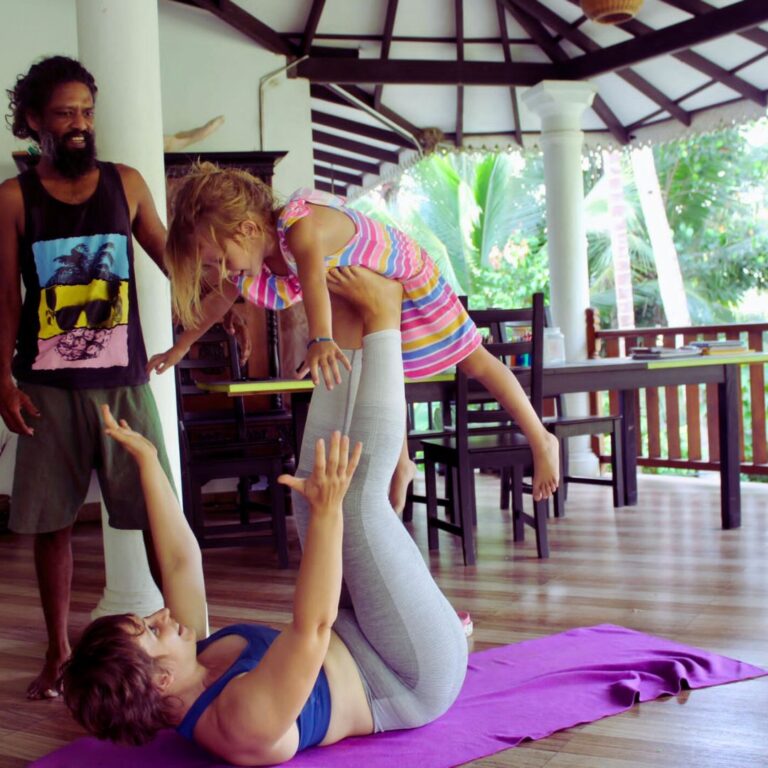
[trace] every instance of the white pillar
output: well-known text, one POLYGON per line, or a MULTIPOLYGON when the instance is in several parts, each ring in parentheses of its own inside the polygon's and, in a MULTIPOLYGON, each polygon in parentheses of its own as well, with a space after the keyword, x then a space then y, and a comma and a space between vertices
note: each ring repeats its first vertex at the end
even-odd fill
MULTIPOLYGON (((583 211, 582 153, 583 141, 581 118, 594 99, 596 89, 591 83, 563 81, 543 81, 524 93, 522 98, 529 109, 539 115, 542 125, 541 137, 544 161, 547 217, 547 242, 550 276, 550 299, 553 322, 564 332, 567 361, 586 359, 586 330, 585 311, 589 305, 589 285, 586 235, 583 211)), ((596 474, 597 460, 588 448, 588 437, 571 439, 569 460, 571 474, 596 474)), ((588 413, 588 397, 584 394, 566 396, 569 415, 584 415, 588 413)))
MULTIPOLYGON (((94 75, 99 89, 96 108, 97 145, 100 158, 126 164, 138 169, 148 184, 161 218, 165 220, 165 185, 160 80, 157 0, 77 0, 78 51, 81 62, 94 75)), ((108 527, 103 515, 106 574, 105 594, 94 613, 98 615, 120 612, 148 613, 162 605, 162 598, 150 576, 140 532, 116 531, 108 527)), ((149 354, 166 349, 172 345, 169 283, 134 241, 137 285, 144 337, 149 354)), ((173 376, 153 376, 152 387, 162 422, 165 441, 177 488, 180 488, 179 453, 173 376)))

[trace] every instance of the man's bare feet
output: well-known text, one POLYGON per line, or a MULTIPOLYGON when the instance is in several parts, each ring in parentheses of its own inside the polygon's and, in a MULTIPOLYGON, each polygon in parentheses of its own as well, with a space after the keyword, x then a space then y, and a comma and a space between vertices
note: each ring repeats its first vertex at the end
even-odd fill
POLYGON ((364 267, 339 267, 329 270, 326 278, 329 289, 333 294, 340 296, 353 306, 363 319, 364 333, 371 333, 388 328, 399 328, 402 302, 402 285, 395 280, 389 279, 364 267))
POLYGON ((548 499, 558 487, 560 479, 559 442, 557 438, 545 429, 542 442, 532 446, 534 465, 534 474, 532 488, 532 494, 535 501, 548 499))
POLYGON ((389 499, 392 506, 396 513, 401 516, 406 503, 408 488, 415 476, 416 472, 416 464, 408 458, 407 462, 400 462, 395 469, 391 481, 389 493, 389 499))
POLYGON ((26 694, 28 699, 37 700, 56 698, 61 694, 61 670, 67 658, 51 658, 46 655, 46 661, 40 674, 28 685, 26 694))

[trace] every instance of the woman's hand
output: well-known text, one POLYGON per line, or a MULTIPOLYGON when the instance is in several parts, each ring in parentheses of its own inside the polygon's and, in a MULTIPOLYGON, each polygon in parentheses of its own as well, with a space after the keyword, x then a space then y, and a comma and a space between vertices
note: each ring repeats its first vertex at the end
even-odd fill
POLYGON ((318 386, 321 371, 327 389, 332 390, 335 384, 341 384, 341 378, 338 364, 341 363, 347 370, 351 372, 351 364, 340 348, 332 341, 318 341, 311 344, 308 349, 305 360, 297 371, 298 377, 302 378, 310 371, 312 382, 318 386))
POLYGON ((332 433, 328 454, 326 459, 325 441, 321 438, 317 442, 315 448, 315 459, 312 474, 306 478, 298 478, 292 475, 280 475, 277 481, 296 491, 306 498, 314 513, 324 510, 329 511, 340 508, 360 458, 362 450, 362 443, 358 442, 350 455, 349 436, 341 436, 339 430, 332 433))
POLYGON ((146 368, 147 375, 154 370, 160 375, 177 364, 189 351, 189 347, 177 344, 165 352, 156 354, 149 358, 146 368))
POLYGON ((118 423, 113 416, 108 405, 104 404, 101 408, 105 434, 119 443, 138 461, 142 459, 155 459, 157 455, 157 450, 154 444, 142 435, 132 430, 123 418, 118 423))

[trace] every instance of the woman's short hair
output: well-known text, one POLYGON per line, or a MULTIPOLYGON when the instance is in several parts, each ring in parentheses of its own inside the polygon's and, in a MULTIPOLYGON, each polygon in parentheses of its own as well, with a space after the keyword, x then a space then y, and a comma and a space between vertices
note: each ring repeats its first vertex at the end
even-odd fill
POLYGON ((62 680, 64 701, 78 723, 96 737, 124 744, 139 745, 149 742, 159 730, 172 725, 173 698, 161 693, 154 681, 154 676, 161 668, 161 664, 144 650, 136 640, 144 629, 132 614, 101 617, 90 624, 83 633, 65 667, 62 680))
POLYGON ((6 116, 6 120, 14 136, 21 139, 31 138, 37 143, 40 139, 38 133, 28 124, 27 113, 42 114, 56 88, 68 82, 80 82, 88 87, 95 102, 98 90, 94 78, 86 68, 76 60, 65 56, 53 56, 42 60, 32 65, 27 73, 18 76, 15 86, 7 91, 11 112, 6 116))
MULTIPOLYGON (((202 234, 217 247, 223 248, 226 240, 239 238, 239 226, 248 219, 260 219, 270 226, 273 222, 278 205, 270 187, 247 171, 236 168, 223 168, 209 162, 197 162, 177 183, 172 194, 170 220, 166 248, 165 261, 172 283, 174 312, 184 327, 194 326, 200 315, 200 300, 203 284, 203 267, 199 251, 199 241, 202 234)), ((223 266, 220 279, 224 279, 225 273, 223 266)))

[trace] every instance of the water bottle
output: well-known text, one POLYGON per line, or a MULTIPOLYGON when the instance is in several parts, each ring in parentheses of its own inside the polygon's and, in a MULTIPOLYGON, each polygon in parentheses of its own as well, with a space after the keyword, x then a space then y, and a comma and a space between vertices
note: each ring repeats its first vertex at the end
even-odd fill
POLYGON ((544 365, 551 365, 560 364, 565 362, 565 347, 564 336, 558 327, 548 327, 544 329, 544 352, 543 359, 544 365))

